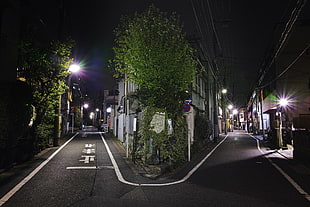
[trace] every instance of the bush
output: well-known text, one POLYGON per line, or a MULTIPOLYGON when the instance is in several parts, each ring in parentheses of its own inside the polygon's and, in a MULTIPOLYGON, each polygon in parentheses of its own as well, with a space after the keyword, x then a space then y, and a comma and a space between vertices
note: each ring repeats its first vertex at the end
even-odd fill
POLYGON ((195 121, 194 119, 195 124, 194 135, 194 142, 192 151, 194 152, 198 152, 199 151, 210 141, 210 137, 212 134, 212 124, 210 120, 209 121, 205 115, 206 114, 200 113, 198 112, 195 116, 195 121))
POLYGON ((173 117, 172 121, 173 127, 173 133, 170 135, 168 135, 167 113, 165 111, 165 124, 166 122, 165 130, 159 133, 156 133, 151 126, 151 122, 155 114, 159 112, 163 112, 166 110, 150 107, 146 107, 143 112, 142 121, 142 126, 139 131, 139 146, 144 146, 137 153, 141 157, 144 164, 159 164, 168 163, 173 166, 178 166, 186 160, 187 150, 187 123, 185 117, 181 114, 177 114, 173 117))

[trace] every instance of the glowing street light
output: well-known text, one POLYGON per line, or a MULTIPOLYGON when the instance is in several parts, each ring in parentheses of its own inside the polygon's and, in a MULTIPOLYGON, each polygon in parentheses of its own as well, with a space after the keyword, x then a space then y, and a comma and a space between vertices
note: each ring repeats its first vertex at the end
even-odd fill
POLYGON ((238 114, 238 110, 236 109, 234 109, 233 112, 234 115, 238 114))
POLYGON ((69 70, 70 72, 75 73, 79 71, 80 69, 80 65, 78 64, 72 64, 71 66, 70 64, 69 70))
MULTIPOLYGON (((80 66, 77 64, 71 64, 68 69, 69 72, 71 72, 68 76, 68 84, 69 88, 68 95, 67 103, 69 108, 70 108, 70 102, 72 102, 72 94, 73 92, 71 88, 71 79, 73 74, 78 72, 80 70, 80 66)), ((72 118, 72 134, 74 130, 74 113, 71 114, 72 118)), ((74 89, 75 89, 73 85, 72 87, 74 89)))
POLYGON ((91 120, 92 119, 93 119, 95 114, 93 113, 95 112, 90 112, 90 116, 89 114, 91 120))
POLYGON ((288 104, 288 100, 285 98, 281 98, 279 101, 279 105, 283 107, 287 106, 288 104))
POLYGON ((224 110, 223 111, 224 127, 224 131, 226 135, 227 133, 227 120, 228 122, 227 115, 226 106, 224 105, 226 105, 224 97, 224 93, 225 94, 227 93, 227 89, 225 88, 224 87, 221 91, 222 95, 221 96, 222 106, 224 110))
POLYGON ((89 106, 86 102, 83 106, 86 110, 89 106))
POLYGON ((278 147, 281 148, 285 147, 283 142, 282 125, 282 113, 281 108, 286 108, 284 107, 288 106, 288 99, 284 98, 280 98, 282 99, 279 99, 278 103, 279 103, 278 111, 277 111, 279 124, 278 129, 277 128, 278 132, 277 134, 278 140, 277 140, 278 142, 278 147))
POLYGON ((109 106, 106 110, 107 113, 111 113, 112 112, 112 108, 110 107, 109 106))

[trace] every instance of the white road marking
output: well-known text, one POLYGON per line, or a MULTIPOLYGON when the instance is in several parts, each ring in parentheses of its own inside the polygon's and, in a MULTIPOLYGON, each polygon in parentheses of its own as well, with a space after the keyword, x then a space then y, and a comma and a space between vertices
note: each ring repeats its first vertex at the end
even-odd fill
POLYGON ((85 148, 91 148, 95 147, 95 144, 85 144, 85 148))
POLYGON ((82 153, 89 154, 95 154, 95 149, 84 149, 83 148, 82 153))
POLYGON ((114 169, 114 167, 109 165, 105 166, 76 166, 66 167, 67 170, 78 170, 83 169, 81 170, 87 169, 85 170, 90 169, 97 169, 95 170, 100 169, 114 169))
POLYGON ((128 181, 124 179, 120 170, 115 159, 114 158, 112 153, 107 143, 101 133, 100 134, 100 135, 105 146, 113 166, 117 177, 119 181, 125 184, 126 184, 134 186, 151 186, 156 187, 173 185, 182 183, 189 179, 191 176, 191 175, 195 173, 198 169, 213 153, 226 139, 228 136, 227 134, 224 139, 214 147, 214 149, 205 156, 204 159, 199 162, 186 176, 179 180, 173 182, 163 183, 136 183, 128 181))
POLYGON ((31 179, 53 158, 71 141, 74 137, 78 135, 78 133, 77 133, 73 136, 66 142, 61 146, 49 157, 43 162, 27 176, 13 188, 6 194, 0 199, 0 206, 1 206, 7 202, 15 193, 19 190, 31 179))
POLYGON ((86 163, 93 162, 95 160, 95 156, 93 155, 82 155, 81 157, 85 159, 79 160, 80 161, 86 163))
POLYGON ((99 169, 95 166, 74 166, 72 167, 66 167, 67 170, 71 170, 82 169, 99 169))
MULTIPOLYGON (((276 164, 261 150, 259 142, 259 139, 249 134, 249 136, 256 140, 258 150, 262 153, 262 154, 271 164, 271 165, 275 167, 289 183, 302 195, 309 201, 310 201, 310 196, 306 191, 302 189, 302 187, 298 185, 295 181, 276 164)), ((276 150, 273 152, 277 152, 276 150)))
POLYGON ((105 168, 108 169, 114 169, 114 167, 112 166, 99 166, 99 169, 105 168))

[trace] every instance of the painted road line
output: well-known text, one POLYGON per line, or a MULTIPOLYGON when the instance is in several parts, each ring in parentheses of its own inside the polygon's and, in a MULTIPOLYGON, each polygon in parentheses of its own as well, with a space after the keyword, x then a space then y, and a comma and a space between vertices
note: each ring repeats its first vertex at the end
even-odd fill
POLYGON ((93 162, 95 161, 95 156, 93 155, 83 155, 80 157, 85 158, 78 161, 86 163, 93 162))
POLYGON ((95 166, 74 166, 72 167, 66 167, 67 170, 73 170, 86 169, 86 170, 89 169, 99 169, 95 166))
POLYGON ((94 148, 95 146, 95 144, 85 144, 85 148, 94 148))
POLYGON ((84 149, 83 148, 82 153, 87 154, 95 154, 95 149, 84 149))
POLYGON ((227 138, 228 136, 227 134, 224 139, 214 147, 212 151, 207 154, 190 172, 189 170, 189 173, 181 179, 173 182, 161 183, 136 183, 125 180, 117 164, 116 160, 115 160, 111 151, 106 141, 100 132, 100 135, 105 146, 113 166, 117 177, 119 181, 125 184, 131 185, 134 186, 144 186, 157 187, 173 185, 182 183, 189 179, 199 168, 213 153, 227 138))
MULTIPOLYGON (((283 170, 267 156, 266 155, 260 147, 259 139, 256 138, 256 137, 249 134, 248 134, 250 137, 256 140, 257 146, 258 149, 261 153, 271 164, 276 170, 282 174, 282 175, 295 189, 309 201, 310 201, 310 195, 299 185, 283 170)), ((276 152, 278 151, 273 151, 276 152)))
POLYGON ((60 152, 70 141, 76 137, 79 133, 77 133, 73 136, 66 142, 61 146, 49 157, 43 162, 27 176, 19 183, 6 194, 0 199, 0 206, 1 206, 6 202, 20 189, 33 177, 43 168, 46 164, 60 152))
POLYGON ((95 170, 100 169, 114 169, 114 167, 109 165, 104 165, 106 166, 78 166, 66 167, 67 170, 86 170, 91 169, 89 170, 97 169, 95 170))

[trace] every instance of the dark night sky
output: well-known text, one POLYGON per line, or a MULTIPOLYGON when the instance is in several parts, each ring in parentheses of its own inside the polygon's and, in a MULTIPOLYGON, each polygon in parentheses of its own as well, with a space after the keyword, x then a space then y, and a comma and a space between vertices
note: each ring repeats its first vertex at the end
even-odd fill
MULTIPOLYGON (((298 0, 263 0, 257 1, 235 0, 208 0, 214 21, 220 45, 223 52, 221 57, 223 64, 220 69, 221 73, 230 93, 231 99, 239 105, 245 104, 251 92, 255 82, 258 78, 258 72, 261 66, 265 53, 270 46, 275 25, 288 20, 291 10, 298 0)), ((204 11, 201 6, 203 4, 206 6, 208 1, 200 0, 117 0, 110 1, 94 0, 84 1, 80 0, 64 0, 65 4, 65 32, 71 35, 77 42, 75 53, 76 60, 81 61, 85 64, 85 78, 88 82, 89 87, 98 90, 101 88, 109 89, 113 88, 113 83, 110 74, 101 72, 106 70, 107 59, 111 58, 111 51, 114 36, 113 31, 118 24, 122 14, 131 14, 136 11, 140 12, 144 10, 152 3, 162 11, 169 12, 175 12, 180 16, 181 20, 184 24, 184 30, 189 35, 200 36, 197 29, 197 25, 192 6, 192 1, 196 8, 197 16, 203 28, 210 28, 205 30, 204 37, 211 42, 212 32, 211 25, 203 22, 203 12, 207 14, 207 6, 204 11)), ((300 17, 304 19, 306 15, 309 19, 310 10, 309 3, 306 4, 300 17)), ((52 6, 40 1, 37 7, 48 9, 52 6)), ((49 12, 42 14, 44 18, 48 19, 49 12)), ((57 6, 58 1, 51 3, 57 6)))

